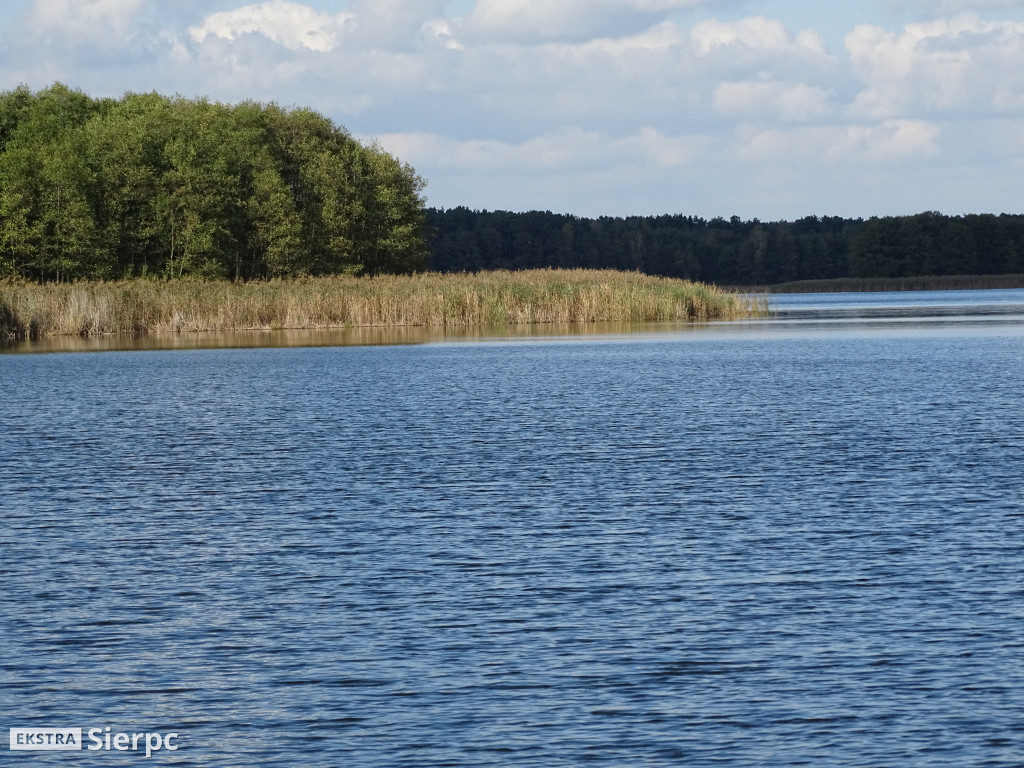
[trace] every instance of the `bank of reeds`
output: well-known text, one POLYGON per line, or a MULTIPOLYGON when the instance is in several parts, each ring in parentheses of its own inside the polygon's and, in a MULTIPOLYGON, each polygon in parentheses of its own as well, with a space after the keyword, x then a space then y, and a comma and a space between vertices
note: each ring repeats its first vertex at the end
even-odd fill
POLYGON ((59 284, 0 283, 0 334, 10 338, 37 338, 54 335, 83 335, 382 326, 435 326, 504 325, 537 323, 642 322, 730 319, 762 313, 768 308, 765 298, 730 295, 715 287, 687 281, 631 273, 591 270, 531 270, 517 272, 499 271, 470 274, 426 274, 367 278, 327 277, 242 283, 219 281, 138 279, 129 281, 59 284))

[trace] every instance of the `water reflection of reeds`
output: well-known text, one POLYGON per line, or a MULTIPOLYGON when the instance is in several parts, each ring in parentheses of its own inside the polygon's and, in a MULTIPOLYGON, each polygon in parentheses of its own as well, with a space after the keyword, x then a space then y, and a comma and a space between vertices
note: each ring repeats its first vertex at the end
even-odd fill
POLYGON ((676 322, 668 323, 555 323, 511 326, 468 326, 444 328, 417 326, 266 330, 216 331, 197 333, 110 334, 87 336, 51 336, 35 339, 0 339, 0 353, 40 353, 248 348, 275 348, 414 345, 474 341, 521 341, 572 338, 608 338, 668 333, 710 327, 707 323, 676 322))

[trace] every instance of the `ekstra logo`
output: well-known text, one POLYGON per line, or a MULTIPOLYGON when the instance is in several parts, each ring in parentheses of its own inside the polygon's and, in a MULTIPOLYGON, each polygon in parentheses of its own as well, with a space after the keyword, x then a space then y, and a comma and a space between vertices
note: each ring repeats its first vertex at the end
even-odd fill
POLYGON ((159 750, 176 751, 179 747, 178 743, 179 734, 175 733, 162 734, 158 733, 112 733, 109 726, 105 728, 93 728, 88 730, 86 742, 83 742, 82 728, 10 728, 10 751, 79 751, 84 749, 91 751, 104 751, 139 752, 144 751, 147 758, 159 750))
POLYGON ((82 749, 82 728, 10 728, 10 750, 17 751, 77 751, 82 749))

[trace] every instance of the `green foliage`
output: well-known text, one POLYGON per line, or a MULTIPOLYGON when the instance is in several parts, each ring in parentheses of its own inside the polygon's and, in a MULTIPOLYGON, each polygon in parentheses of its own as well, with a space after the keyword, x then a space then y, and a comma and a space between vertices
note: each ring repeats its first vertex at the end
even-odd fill
POLYGON ((427 250, 424 225, 423 183, 412 170, 376 146, 364 146, 325 117, 312 111, 248 102, 232 105, 130 92, 119 100, 95 100, 62 84, 34 93, 24 86, 0 95, 0 277, 19 277, 40 282, 122 278, 145 275, 190 276, 243 280, 316 274, 411 273, 425 268, 427 250))

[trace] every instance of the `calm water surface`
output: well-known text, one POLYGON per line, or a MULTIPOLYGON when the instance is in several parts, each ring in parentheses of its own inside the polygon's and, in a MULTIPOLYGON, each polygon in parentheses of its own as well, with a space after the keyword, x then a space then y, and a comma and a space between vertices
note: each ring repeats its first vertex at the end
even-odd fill
POLYGON ((178 752, 0 753, 0 765, 502 766, 1022 766, 1024 751, 1024 292, 985 292, 967 296, 780 297, 775 320, 641 333, 384 346, 177 350, 0 356, 0 587, 0 726, 57 726, 182 733, 178 752))

